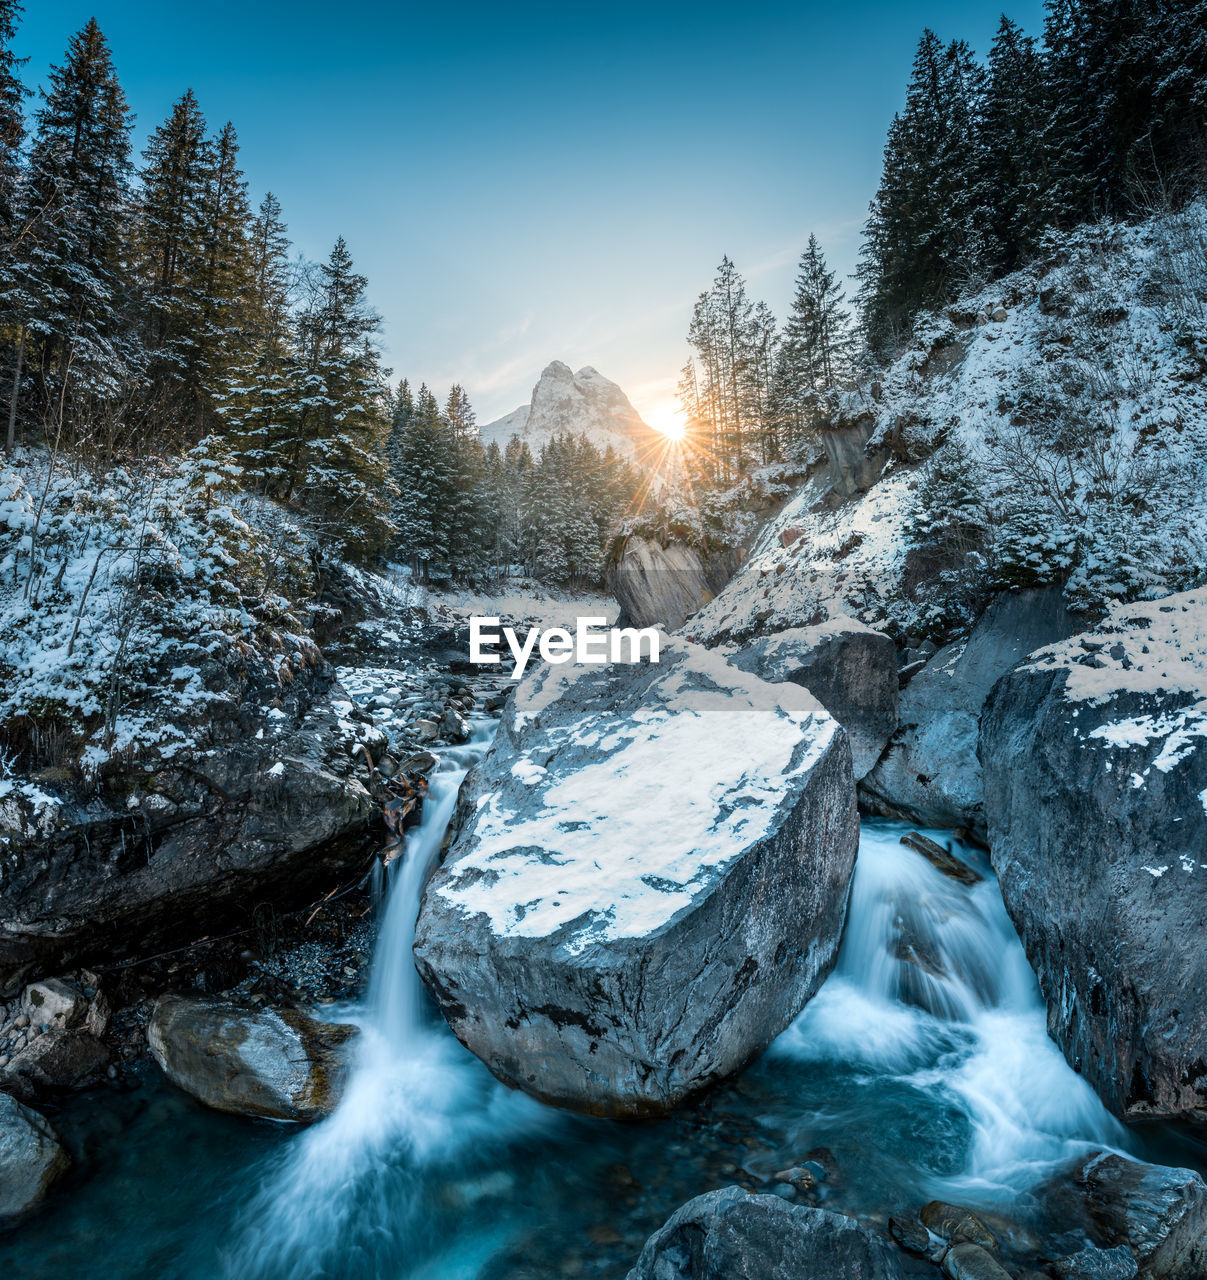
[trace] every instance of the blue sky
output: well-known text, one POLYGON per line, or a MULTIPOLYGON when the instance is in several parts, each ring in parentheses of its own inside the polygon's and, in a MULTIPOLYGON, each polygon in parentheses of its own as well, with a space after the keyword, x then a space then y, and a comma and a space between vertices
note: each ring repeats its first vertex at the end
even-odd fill
MULTIPOLYGON (((780 317, 789 298, 795 258, 812 230, 842 274, 854 269, 865 208, 876 186, 885 128, 901 102, 914 47, 923 26, 985 51, 999 20, 1000 2, 794 4, 522 3, 321 3, 275 0, 27 0, 17 51, 29 57, 26 81, 39 85, 75 30, 95 14, 107 36, 138 124, 138 145, 186 87, 193 87, 212 126, 234 120, 254 197, 277 192, 298 250, 319 258, 340 233, 346 237, 384 321, 383 342, 394 370, 443 392, 455 378, 464 382, 483 422, 521 404, 549 359, 594 365, 625 388, 643 412, 664 411, 687 351, 684 339, 692 303, 727 252, 780 317)), ((1007 11, 1033 33, 1042 27, 1042 5, 1032 0, 1007 11)))

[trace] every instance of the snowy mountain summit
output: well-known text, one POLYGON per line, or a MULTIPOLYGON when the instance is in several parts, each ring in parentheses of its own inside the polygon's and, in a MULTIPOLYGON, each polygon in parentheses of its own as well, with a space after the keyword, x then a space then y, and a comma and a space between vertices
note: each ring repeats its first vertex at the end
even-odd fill
POLYGON ((588 365, 574 373, 566 364, 556 359, 545 368, 533 390, 530 403, 479 429, 484 447, 496 442, 503 450, 514 435, 524 441, 535 455, 555 436, 568 433, 586 435, 601 451, 610 448, 648 466, 656 455, 658 434, 643 421, 621 388, 588 365))

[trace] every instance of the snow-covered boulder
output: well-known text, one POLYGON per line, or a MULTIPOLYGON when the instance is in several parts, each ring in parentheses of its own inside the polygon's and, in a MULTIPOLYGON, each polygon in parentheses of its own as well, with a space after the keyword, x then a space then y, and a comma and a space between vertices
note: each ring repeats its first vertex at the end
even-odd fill
POLYGON ((38 1113, 23 1105, 5 1092, 0 1092, 0 1219, 16 1216, 32 1208, 45 1197, 53 1185, 69 1166, 69 1158, 49 1123, 38 1113))
POLYGON ((648 1240, 635 1267, 630 1271, 626 1280, 810 1280, 814 1277, 845 1277, 851 1280, 896 1280, 902 1274, 895 1251, 852 1217, 804 1205, 790 1204, 776 1195, 755 1195, 733 1186, 701 1195, 686 1203, 648 1240))
POLYGON ((898 723, 898 681, 896 647, 890 638, 849 617, 839 615, 810 627, 790 629, 740 646, 730 652, 730 660, 741 669, 754 672, 769 682, 791 682, 807 688, 845 729, 850 740, 854 775, 858 782, 874 767, 898 723))
POLYGON ((216 1110, 281 1120, 313 1121, 330 1113, 338 1101, 349 1063, 349 1042, 357 1030, 351 1025, 319 1022, 298 1009, 254 1009, 219 1000, 164 996, 157 1003, 146 1032, 151 1053, 172 1083, 216 1110))
POLYGON ((1207 950, 1203 946, 1207 896, 1207 592, 1197 591, 1115 608, 1100 626, 1037 654, 995 687, 984 713, 980 738, 990 845, 1001 888, 1047 1001, 1050 1030, 1070 1060, 1117 1113, 1128 1116, 1160 1115, 1207 1120, 1207 950))
POLYGON ((901 692, 899 707, 899 726, 879 763, 859 784, 863 805, 873 812, 938 827, 967 827, 984 839, 985 829, 983 783, 977 753, 978 729, 984 703, 996 681, 1031 652, 1072 634, 1076 625, 1058 588, 1043 588, 1002 595, 992 602, 966 640, 941 648, 901 692))
POLYGON ((859 834, 849 748, 845 733, 806 690, 792 684, 770 685, 729 665, 722 654, 681 640, 663 643, 660 663, 541 667, 522 682, 506 709, 494 746, 465 783, 459 836, 425 891, 414 944, 418 969, 458 1037, 502 1079, 557 1105, 614 1117, 656 1114, 743 1066, 788 1024, 828 974, 838 947, 859 834))

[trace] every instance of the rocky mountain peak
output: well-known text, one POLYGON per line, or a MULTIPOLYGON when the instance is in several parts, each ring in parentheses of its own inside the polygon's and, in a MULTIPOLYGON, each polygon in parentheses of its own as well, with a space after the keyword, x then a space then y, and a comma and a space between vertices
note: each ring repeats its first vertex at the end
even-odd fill
POLYGON ((563 361, 553 360, 545 367, 533 389, 530 403, 479 429, 484 445, 496 443, 503 449, 514 435, 525 441, 534 453, 559 434, 584 434, 601 450, 611 448, 640 462, 649 455, 656 434, 641 418, 622 389, 591 366, 585 366, 575 372, 563 361))

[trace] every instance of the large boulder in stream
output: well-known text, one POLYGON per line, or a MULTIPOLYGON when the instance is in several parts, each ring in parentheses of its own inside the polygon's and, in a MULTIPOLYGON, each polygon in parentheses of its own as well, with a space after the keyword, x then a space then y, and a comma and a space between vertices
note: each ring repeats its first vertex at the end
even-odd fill
POLYGON ((863 806, 874 813, 937 827, 964 827, 985 839, 984 790, 977 750, 979 723, 984 703, 995 683, 1031 652, 1073 634, 1077 627, 1058 588, 1037 588, 1001 595, 991 603, 967 639, 941 648, 900 693, 899 725, 878 765, 859 783, 863 806))
POLYGON ((251 926, 258 905, 286 911, 307 904, 318 888, 364 865, 379 811, 364 783, 356 745, 381 734, 356 716, 352 703, 326 667, 300 668, 286 680, 237 682, 217 663, 210 683, 230 682, 226 693, 212 695, 202 724, 148 723, 146 744, 113 755, 86 791, 55 790, 46 783, 0 781, 0 875, 3 881, 3 918, 0 922, 0 995, 12 995, 29 979, 93 960, 152 953, 225 930, 251 926))
POLYGON ((1207 1121, 1207 804, 1207 593, 1201 591, 1115 608, 1100 626, 1042 651, 996 686, 984 713, 980 744, 992 856, 1007 907, 1016 924, 1047 1003, 1049 1029, 1067 1057, 1117 1113, 1126 1117, 1165 1116, 1207 1121))
POLYGON ((654 1115, 738 1069, 786 1027, 827 975, 836 955, 859 836, 847 735, 807 691, 793 684, 770 685, 729 665, 722 654, 685 641, 664 642, 659 663, 540 667, 525 679, 507 706, 493 747, 465 782, 458 839, 425 890, 414 943, 418 970, 459 1038, 501 1078, 548 1102, 606 1116, 654 1115))
POLYGON ((729 659, 737 666, 771 682, 789 681, 807 688, 846 730, 851 746, 854 776, 858 782, 875 766, 898 723, 898 675, 895 645, 891 638, 847 616, 836 615, 825 621, 806 627, 788 629, 733 648, 729 659))
POLYGON ((623 539, 614 550, 607 569, 608 586, 621 608, 621 616, 626 624, 639 627, 658 626, 674 631, 722 589, 732 576, 743 555, 739 550, 728 550, 706 555, 694 546, 673 540, 664 545, 658 541, 632 535, 623 539))
POLYGON ((146 1031, 151 1054, 173 1084, 216 1110, 279 1120, 314 1121, 331 1113, 337 1103, 350 1065, 350 1042, 357 1032, 352 1025, 320 1022, 299 1009, 255 1009, 224 1001, 168 995, 158 1001, 146 1031))
POLYGON ((0 1220, 24 1213, 41 1201, 71 1163, 49 1123, 39 1114, 5 1093, 0 1093, 0 1220))
POLYGON ((852 1218, 810 1206, 790 1204, 778 1196, 749 1193, 736 1186, 703 1194, 685 1204, 648 1240, 635 1267, 628 1274, 627 1280, 838 1280, 898 1280, 902 1273, 894 1250, 852 1218))

